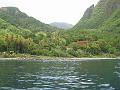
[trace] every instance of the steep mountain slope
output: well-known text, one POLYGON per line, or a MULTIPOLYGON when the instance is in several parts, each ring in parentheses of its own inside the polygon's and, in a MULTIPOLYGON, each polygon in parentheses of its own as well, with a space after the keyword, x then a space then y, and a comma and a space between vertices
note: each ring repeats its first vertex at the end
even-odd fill
POLYGON ((0 9, 0 18, 1 18, 6 21, 12 24, 13 25, 15 25, 17 27, 21 27, 26 29, 30 29, 30 30, 35 32, 40 31, 54 31, 58 29, 47 24, 45 24, 36 19, 32 17, 30 17, 26 14, 20 11, 18 8, 14 7, 3 7, 1 8, 0 9))
POLYGON ((120 9, 119 9, 115 11, 107 21, 105 21, 101 29, 110 31, 119 30, 120 30, 120 9))
POLYGON ((50 23, 50 25, 58 28, 65 29, 69 29, 73 27, 73 25, 71 24, 66 23, 62 22, 52 22, 54 23, 50 23))
POLYGON ((96 6, 94 7, 93 5, 88 8, 85 13, 81 19, 73 29, 93 29, 101 27, 105 21, 111 17, 114 12, 116 12, 116 10, 120 9, 120 0, 100 0, 96 6))

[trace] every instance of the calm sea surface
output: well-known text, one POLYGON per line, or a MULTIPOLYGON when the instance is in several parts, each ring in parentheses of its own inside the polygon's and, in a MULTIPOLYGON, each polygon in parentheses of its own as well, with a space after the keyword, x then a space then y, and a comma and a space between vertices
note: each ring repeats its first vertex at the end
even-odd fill
POLYGON ((48 60, 42 61, 7 61, 1 60, 0 63, 0 90, 120 90, 120 60, 97 60, 73 61, 56 61, 58 60, 50 61, 46 61, 48 60))

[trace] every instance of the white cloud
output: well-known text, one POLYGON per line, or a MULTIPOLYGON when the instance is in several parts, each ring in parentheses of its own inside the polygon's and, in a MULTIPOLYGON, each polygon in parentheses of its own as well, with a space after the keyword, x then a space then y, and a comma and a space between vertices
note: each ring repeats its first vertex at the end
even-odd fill
POLYGON ((84 12, 90 5, 95 4, 100 0, 0 0, 0 7, 12 6, 17 7, 22 11, 28 14, 29 15, 34 17, 38 19, 43 22, 47 23, 56 22, 66 22, 70 23, 75 24, 79 21, 82 16, 84 12))

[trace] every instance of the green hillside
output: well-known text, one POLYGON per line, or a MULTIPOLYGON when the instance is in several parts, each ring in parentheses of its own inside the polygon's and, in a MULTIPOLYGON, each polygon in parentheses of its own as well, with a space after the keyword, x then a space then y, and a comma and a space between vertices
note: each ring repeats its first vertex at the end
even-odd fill
POLYGON ((105 21, 102 27, 103 30, 113 31, 118 30, 120 30, 120 9, 119 9, 115 11, 108 20, 105 21))
POLYGON ((45 24, 34 18, 29 16, 26 14, 20 11, 18 8, 14 7, 3 7, 1 8, 0 9, 0 18, 1 18, 6 21, 19 28, 19 27, 23 28, 28 29, 35 32, 42 31, 49 31, 49 32, 58 30, 58 29, 47 24, 45 24))
POLYGON ((96 6, 94 7, 93 5, 87 9, 85 13, 81 19, 77 24, 78 25, 75 25, 74 29, 93 29, 98 28, 102 26, 106 20, 110 18, 114 12, 116 12, 117 9, 120 9, 120 0, 100 0, 96 6))

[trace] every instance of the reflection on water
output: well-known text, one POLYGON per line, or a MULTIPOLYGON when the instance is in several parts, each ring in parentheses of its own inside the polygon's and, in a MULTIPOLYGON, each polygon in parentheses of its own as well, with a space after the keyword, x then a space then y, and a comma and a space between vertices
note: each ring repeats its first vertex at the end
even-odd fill
POLYGON ((94 60, 92 61, 39 61, 35 62, 29 61, 31 62, 17 61, 0 61, 0 90, 120 90, 120 61, 118 60, 94 60))

